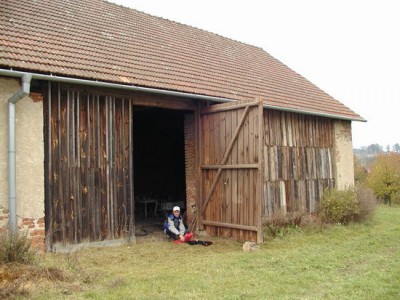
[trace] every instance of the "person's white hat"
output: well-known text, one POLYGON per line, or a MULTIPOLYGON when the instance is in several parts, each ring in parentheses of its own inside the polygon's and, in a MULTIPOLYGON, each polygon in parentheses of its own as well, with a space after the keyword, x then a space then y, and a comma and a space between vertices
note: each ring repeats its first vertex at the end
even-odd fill
POLYGON ((174 206, 173 209, 173 211, 180 211, 180 207, 178 206, 174 206))

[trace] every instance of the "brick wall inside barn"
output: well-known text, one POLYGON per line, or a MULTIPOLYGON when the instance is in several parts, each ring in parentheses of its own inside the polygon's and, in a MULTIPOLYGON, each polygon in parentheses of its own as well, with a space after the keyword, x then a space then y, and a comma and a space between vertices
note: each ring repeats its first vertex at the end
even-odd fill
POLYGON ((185 148, 185 170, 186 184, 187 218, 187 222, 189 226, 193 219, 196 208, 195 206, 198 193, 195 169, 195 122, 195 118, 193 113, 185 115, 184 126, 185 148))
MULTIPOLYGON (((32 96, 20 100, 16 105, 16 159, 17 189, 16 193, 17 197, 17 216, 18 226, 23 232, 27 231, 28 237, 32 239, 32 244, 35 248, 44 249, 44 239, 45 235, 44 224, 44 165, 43 120, 43 101, 39 95, 32 96)), ((20 89, 19 79, 0 77, 0 137, 1 149, 7 149, 8 115, 8 99, 20 89)), ((0 151, 0 229, 5 230, 8 225, 8 198, 7 151, 0 151)))

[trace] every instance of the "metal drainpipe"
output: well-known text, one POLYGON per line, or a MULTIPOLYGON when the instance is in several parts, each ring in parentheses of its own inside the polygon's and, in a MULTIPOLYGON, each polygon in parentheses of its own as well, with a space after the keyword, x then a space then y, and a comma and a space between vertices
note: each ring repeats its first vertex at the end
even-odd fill
POLYGON ((32 74, 23 74, 21 81, 22 81, 22 85, 19 91, 18 91, 12 96, 8 100, 8 195, 9 217, 9 229, 11 233, 17 233, 17 223, 16 200, 16 115, 15 111, 16 103, 21 99, 30 93, 30 86, 32 78, 32 74))

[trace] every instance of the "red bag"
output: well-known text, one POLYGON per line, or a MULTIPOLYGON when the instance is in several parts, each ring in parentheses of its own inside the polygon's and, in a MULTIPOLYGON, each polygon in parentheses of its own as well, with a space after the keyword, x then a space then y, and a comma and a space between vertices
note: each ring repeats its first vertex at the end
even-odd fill
POLYGON ((194 235, 193 233, 186 233, 184 236, 184 241, 186 242, 192 240, 192 239, 194 235))
POLYGON ((172 241, 176 244, 181 244, 192 240, 194 235, 194 233, 186 233, 184 236, 184 241, 182 241, 179 239, 172 241))

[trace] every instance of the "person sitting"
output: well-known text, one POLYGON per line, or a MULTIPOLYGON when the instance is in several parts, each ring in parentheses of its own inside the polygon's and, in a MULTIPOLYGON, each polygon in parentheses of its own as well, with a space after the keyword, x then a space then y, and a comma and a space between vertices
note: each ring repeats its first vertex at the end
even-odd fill
POLYGON ((167 235, 172 239, 175 241, 179 241, 184 242, 190 241, 192 239, 193 235, 192 233, 187 233, 186 230, 182 217, 180 213, 180 207, 178 206, 174 206, 172 212, 168 216, 167 220, 164 225, 164 230, 167 235))

